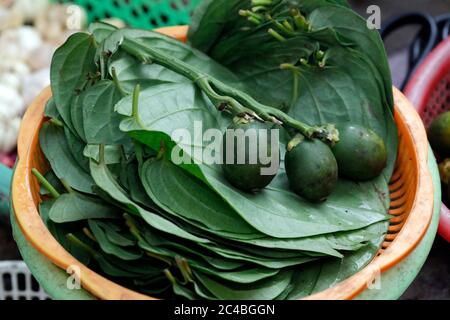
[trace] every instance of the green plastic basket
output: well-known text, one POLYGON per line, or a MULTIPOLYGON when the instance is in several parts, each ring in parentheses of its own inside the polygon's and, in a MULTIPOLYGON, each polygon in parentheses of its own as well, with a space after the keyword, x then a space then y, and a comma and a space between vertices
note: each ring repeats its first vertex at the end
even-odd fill
POLYGON ((191 15, 195 7, 199 4, 201 0, 72 0, 57 0, 53 2, 66 3, 75 3, 86 9, 88 17, 88 22, 91 22, 107 18, 119 18, 132 27, 149 29, 167 26, 180 25, 189 24, 191 15))

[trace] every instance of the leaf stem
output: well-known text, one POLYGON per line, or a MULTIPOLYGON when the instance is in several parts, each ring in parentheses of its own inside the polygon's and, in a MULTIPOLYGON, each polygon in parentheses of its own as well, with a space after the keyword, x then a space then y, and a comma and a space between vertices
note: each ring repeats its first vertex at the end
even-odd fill
POLYGON ((105 145, 103 144, 99 144, 99 164, 103 164, 107 163, 105 161, 105 145))
POLYGON ((85 226, 82 230, 85 235, 92 240, 92 241, 97 242, 97 241, 95 237, 90 230, 86 227, 85 226))
MULTIPOLYGON (((132 217, 126 213, 123 216, 126 221, 126 225, 127 225, 129 229, 131 234, 139 241, 137 242, 144 242, 146 243, 145 239, 141 236, 139 229, 137 227, 136 223, 132 217)), ((168 259, 160 255, 156 254, 153 253, 143 248, 140 249, 143 249, 146 255, 150 257, 161 261, 165 263, 169 266, 171 266, 172 262, 168 259)))
POLYGON ((293 139, 290 140, 287 146, 287 151, 291 151, 297 146, 305 140, 304 136, 298 134, 296 135, 295 135, 293 139))
POLYGON ((64 127, 63 121, 62 123, 60 120, 59 120, 55 118, 52 118, 48 121, 51 123, 59 127, 64 127))
POLYGON ((144 251, 147 256, 163 262, 166 263, 169 267, 172 266, 172 262, 167 258, 164 257, 160 255, 155 254, 147 250, 144 250, 144 251))
POLYGON ((292 100, 291 98, 290 109, 291 109, 297 101, 299 96, 299 82, 300 72, 301 72, 300 68, 292 64, 286 63, 280 65, 280 69, 285 70, 290 70, 292 73, 293 77, 292 100))
POLYGON ((122 49, 144 62, 150 60, 184 76, 198 85, 202 90, 216 106, 223 106, 224 104, 236 115, 244 117, 251 117, 287 127, 292 127, 308 138, 317 138, 327 142, 336 143, 337 130, 330 125, 320 126, 310 126, 295 119, 275 108, 261 104, 249 95, 228 85, 213 77, 200 71, 177 58, 166 54, 149 46, 143 44, 136 40, 128 38, 124 38, 121 45, 122 49))
POLYGON ((176 263, 186 283, 189 282, 193 282, 192 273, 192 272, 186 259, 182 257, 177 255, 175 258, 176 263))
POLYGON ((71 233, 70 233, 66 235, 66 238, 72 243, 82 249, 88 252, 93 256, 97 256, 98 254, 98 252, 96 251, 88 245, 83 242, 84 241, 79 240, 76 236, 71 233))
POLYGON ((281 42, 287 41, 285 40, 287 39, 278 33, 278 32, 271 28, 269 28, 267 32, 271 35, 276 39, 281 42))
POLYGON ((52 197, 56 199, 57 198, 61 195, 60 194, 50 183, 36 168, 32 168, 32 170, 31 170, 33 174, 37 179, 40 185, 41 185, 46 189, 47 189, 52 196, 52 197))
POLYGON ((131 234, 139 241, 142 241, 143 239, 138 229, 134 220, 131 216, 126 213, 123 216, 126 221, 126 225, 127 225, 129 229, 131 234))
POLYGON ((303 31, 304 30, 308 30, 309 28, 309 24, 305 17, 304 17, 298 9, 292 9, 291 12, 291 16, 293 17, 294 21, 295 24, 298 29, 303 31))
POLYGON ((156 159, 159 160, 163 159, 164 156, 167 150, 165 143, 164 139, 163 141, 162 139, 160 142, 160 148, 157 154, 156 159))
POLYGON ((265 6, 256 6, 251 8, 252 12, 256 13, 264 11, 268 11, 268 8, 265 6))
POLYGON ((117 76, 116 70, 113 66, 111 70, 112 76, 112 78, 115 85, 123 97, 128 95, 127 94, 127 93, 123 88, 117 76))
POLYGON ((145 127, 140 118, 139 113, 139 102, 140 88, 140 84, 137 84, 134 89, 132 99, 132 116, 136 121, 139 125, 140 127, 145 128, 145 127))
POLYGON ((252 6, 268 6, 272 5, 272 1, 274 0, 252 0, 251 2, 252 6))
POLYGON ((70 186, 65 179, 60 179, 61 183, 67 191, 69 193, 74 193, 73 189, 70 186))
POLYGON ((176 279, 168 269, 165 269, 164 272, 165 275, 171 283, 172 285, 176 285, 177 283, 176 279))

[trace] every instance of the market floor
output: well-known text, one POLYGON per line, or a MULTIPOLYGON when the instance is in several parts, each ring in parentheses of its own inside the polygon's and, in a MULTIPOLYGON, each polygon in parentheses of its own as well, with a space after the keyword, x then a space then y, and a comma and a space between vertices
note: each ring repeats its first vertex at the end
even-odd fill
POLYGON ((446 242, 437 236, 432 249, 428 258, 420 273, 413 283, 405 293, 401 299, 406 300, 450 300, 450 244, 446 242))
POLYGON ((15 241, 13 239, 11 232, 11 228, 7 216, 0 216, 0 261, 5 260, 15 260, 20 259, 20 255, 17 248, 15 241))

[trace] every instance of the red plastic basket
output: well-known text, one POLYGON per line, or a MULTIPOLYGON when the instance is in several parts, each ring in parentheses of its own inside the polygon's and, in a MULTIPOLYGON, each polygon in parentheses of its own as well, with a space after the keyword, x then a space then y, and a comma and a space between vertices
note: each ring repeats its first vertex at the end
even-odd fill
MULTIPOLYGON (((411 78, 406 87, 405 94, 416 108, 423 120, 426 127, 430 125, 433 119, 443 112, 450 110, 450 37, 438 46, 425 60, 411 78)), ((450 242, 450 211, 443 203, 442 207, 439 227, 438 232, 443 238, 450 242)))

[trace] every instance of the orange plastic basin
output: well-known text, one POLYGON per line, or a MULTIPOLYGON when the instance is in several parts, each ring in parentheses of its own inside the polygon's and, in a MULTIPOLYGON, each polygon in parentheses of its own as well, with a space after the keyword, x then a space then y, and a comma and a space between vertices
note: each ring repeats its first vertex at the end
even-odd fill
MULTIPOLYGON (((399 144, 397 165, 390 186, 391 207, 389 211, 392 216, 387 236, 378 254, 366 268, 333 287, 308 297, 308 299, 351 299, 367 288, 375 277, 398 263, 410 253, 425 235, 433 214, 433 187, 431 175, 428 168, 428 141, 421 119, 408 101, 398 90, 394 89, 395 101, 395 120, 399 130, 399 144)), ((42 172, 46 172, 48 164, 40 149, 38 138, 40 129, 45 120, 44 115, 45 104, 52 94, 48 87, 34 100, 24 116, 18 142, 18 161, 12 183, 12 203, 17 222, 25 236, 32 245, 52 262, 66 271, 69 266, 76 265, 80 268, 82 287, 100 299, 155 299, 123 287, 94 272, 79 262, 56 241, 42 221, 37 208, 40 201, 39 184, 31 172, 31 168, 36 168, 42 172)), ((174 37, 182 41, 186 40, 187 27, 172 27, 159 30, 160 32, 174 37)))

